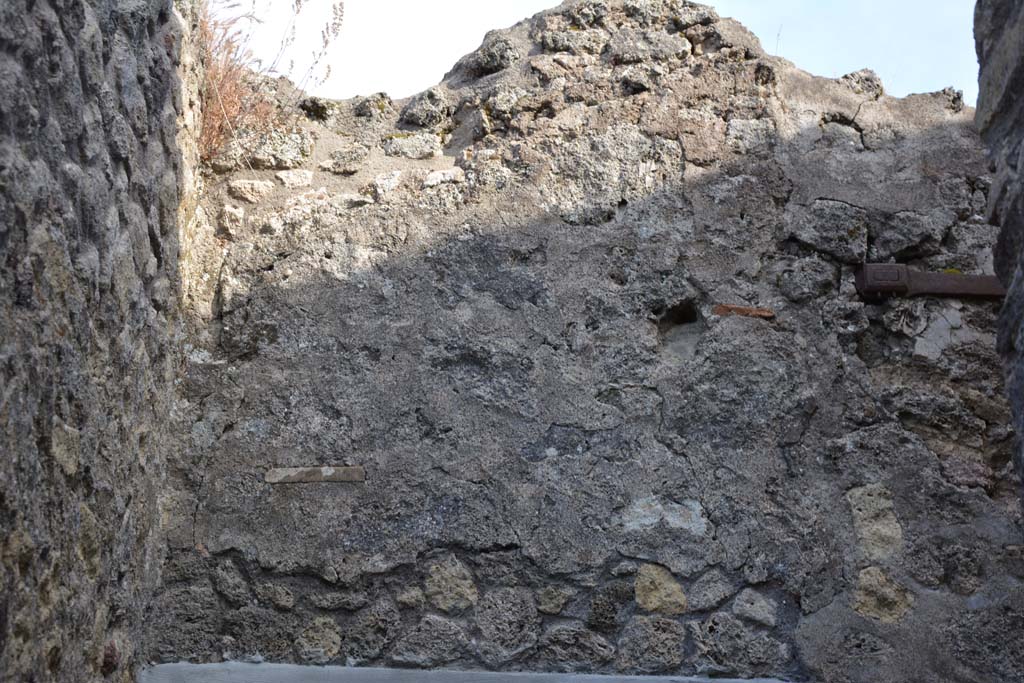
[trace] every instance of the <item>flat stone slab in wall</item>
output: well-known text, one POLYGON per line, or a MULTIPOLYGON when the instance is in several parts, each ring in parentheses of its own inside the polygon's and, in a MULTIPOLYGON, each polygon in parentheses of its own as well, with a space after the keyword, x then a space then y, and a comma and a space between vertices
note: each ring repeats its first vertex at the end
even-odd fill
POLYGON ((320 466, 322 467, 313 467, 274 468, 267 471, 264 477, 265 481, 270 484, 334 483, 345 483, 364 482, 366 477, 364 468, 358 466, 344 467, 320 466))

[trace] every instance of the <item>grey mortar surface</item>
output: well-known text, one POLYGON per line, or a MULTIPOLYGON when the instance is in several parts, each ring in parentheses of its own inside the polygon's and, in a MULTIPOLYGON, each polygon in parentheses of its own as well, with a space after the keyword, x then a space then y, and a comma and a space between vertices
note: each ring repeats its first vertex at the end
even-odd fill
POLYGON ((997 304, 925 299, 866 305, 853 292, 852 266, 866 259, 968 273, 992 272, 996 231, 984 217, 991 182, 971 111, 953 90, 895 100, 869 71, 834 80, 814 77, 765 52, 747 30, 701 6, 653 0, 571 2, 487 38, 431 91, 404 103, 379 96, 322 104, 323 119, 269 139, 245 161, 237 148, 216 162, 182 270, 189 354, 170 419, 181 436, 162 503, 170 550, 146 639, 151 660, 211 662, 257 654, 276 662, 524 671, 753 677, 833 681, 1024 681, 1021 640, 1005 640, 1024 626, 1024 552, 1013 443, 995 340, 997 304), (267 484, 270 468, 363 466, 365 483, 267 484), (717 303, 772 308, 773 320, 716 316, 717 303))

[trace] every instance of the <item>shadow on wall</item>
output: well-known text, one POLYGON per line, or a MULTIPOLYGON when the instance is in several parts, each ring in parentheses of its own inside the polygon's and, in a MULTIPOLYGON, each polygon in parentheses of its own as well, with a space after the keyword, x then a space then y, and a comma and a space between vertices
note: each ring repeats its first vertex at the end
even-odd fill
MULTIPOLYGON (((892 258, 928 269, 990 270, 995 230, 981 219, 987 189, 980 152, 964 116, 920 133, 870 141, 851 121, 821 119, 820 124, 776 133, 749 122, 722 163, 685 161, 680 146, 621 147, 619 154, 650 154, 652 184, 574 154, 523 145, 501 159, 468 163, 471 184, 396 190, 376 204, 352 209, 333 192, 310 191, 273 210, 278 229, 258 216, 238 230, 218 268, 214 319, 192 321, 195 341, 182 385, 181 446, 167 502, 172 550, 148 638, 154 661, 209 661, 258 653, 273 661, 521 670, 781 676, 799 680, 1008 680, 1020 676, 1024 653, 1006 638, 1024 619, 1020 514, 994 333, 995 305, 922 299, 865 307, 852 292, 852 264, 892 258), (262 477, 270 467, 320 465, 364 465, 366 484, 271 486, 262 477), (774 320, 715 316, 719 302, 770 307, 774 320)), ((617 134, 613 123, 581 144, 617 134)))
POLYGON ((182 45, 180 30, 169 1, 60 3, 43 1, 0 3, 0 325, 0 611, 0 678, 13 681, 132 680, 142 619, 157 586, 165 551, 156 501, 164 481, 174 377, 179 364, 175 348, 178 251, 176 215, 182 162, 176 143, 176 71, 182 45))
MULTIPOLYGON (((1024 394, 1024 365, 1020 361, 1020 332, 1024 311, 1024 299, 1019 293, 1021 287, 1020 262, 1024 244, 1024 182, 1021 178, 1020 153, 1024 136, 1024 104, 1018 94, 1024 87, 1024 50, 1021 46, 1024 35, 1024 6, 1019 3, 978 0, 975 13, 975 32, 981 71, 981 94, 977 119, 979 129, 988 146, 994 169, 993 190, 990 197, 989 218, 1002 228, 996 249, 995 270, 1010 291, 1000 321, 999 346, 1007 365, 1007 391, 1015 416, 1015 423, 1019 432, 1024 410, 1021 399, 1024 394)), ((1024 472, 1024 450, 1018 449, 1019 469, 1024 472)))

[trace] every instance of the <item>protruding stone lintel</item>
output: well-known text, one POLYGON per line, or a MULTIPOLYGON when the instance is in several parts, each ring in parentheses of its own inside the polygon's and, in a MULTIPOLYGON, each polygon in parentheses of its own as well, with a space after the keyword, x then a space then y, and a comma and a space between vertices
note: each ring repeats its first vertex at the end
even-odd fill
POLYGON ((265 473, 265 482, 271 484, 316 483, 338 483, 365 482, 365 469, 361 466, 345 466, 339 467, 321 466, 319 467, 282 468, 274 468, 265 473))

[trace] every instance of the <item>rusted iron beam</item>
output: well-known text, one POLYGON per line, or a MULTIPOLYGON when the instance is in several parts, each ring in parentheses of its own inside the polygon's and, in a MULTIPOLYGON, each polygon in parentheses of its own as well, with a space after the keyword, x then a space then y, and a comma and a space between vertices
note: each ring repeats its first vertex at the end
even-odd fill
POLYGON ((857 269, 855 276, 856 289, 863 299, 870 301, 878 301, 893 297, 934 296, 964 298, 1000 299, 1005 297, 1006 290, 995 276, 967 275, 946 272, 936 273, 913 270, 903 264, 864 264, 857 269))

